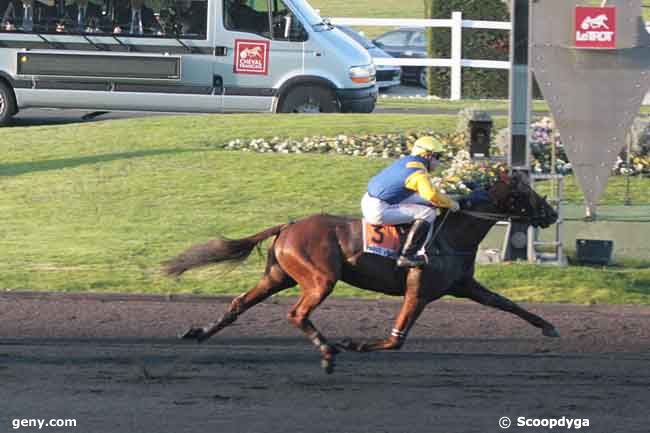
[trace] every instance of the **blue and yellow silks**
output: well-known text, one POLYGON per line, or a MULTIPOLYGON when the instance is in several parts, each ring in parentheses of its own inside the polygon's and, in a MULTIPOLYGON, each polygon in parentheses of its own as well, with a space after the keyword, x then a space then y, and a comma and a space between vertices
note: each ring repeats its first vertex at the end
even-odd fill
POLYGON ((377 198, 390 204, 395 204, 399 203, 415 192, 435 206, 449 208, 453 206, 453 202, 451 198, 439 191, 431 184, 426 166, 427 160, 419 156, 408 156, 399 159, 371 179, 368 186, 368 192, 370 196, 377 198))

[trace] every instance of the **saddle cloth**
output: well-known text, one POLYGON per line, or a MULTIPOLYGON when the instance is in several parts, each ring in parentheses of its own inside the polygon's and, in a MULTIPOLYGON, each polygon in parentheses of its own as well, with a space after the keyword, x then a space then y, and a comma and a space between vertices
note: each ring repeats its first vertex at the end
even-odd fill
POLYGON ((405 236, 411 225, 377 225, 371 224, 363 220, 363 242, 364 252, 395 259, 399 258, 405 236))

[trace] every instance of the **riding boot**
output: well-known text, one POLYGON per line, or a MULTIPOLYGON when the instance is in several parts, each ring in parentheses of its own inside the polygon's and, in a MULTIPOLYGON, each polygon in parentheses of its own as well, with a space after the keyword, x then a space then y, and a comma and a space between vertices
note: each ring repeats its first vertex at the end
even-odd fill
POLYGON ((415 220, 408 234, 400 256, 397 261, 397 267, 417 267, 426 263, 426 257, 423 255, 416 255, 418 251, 422 248, 428 236, 430 225, 426 220, 415 220))

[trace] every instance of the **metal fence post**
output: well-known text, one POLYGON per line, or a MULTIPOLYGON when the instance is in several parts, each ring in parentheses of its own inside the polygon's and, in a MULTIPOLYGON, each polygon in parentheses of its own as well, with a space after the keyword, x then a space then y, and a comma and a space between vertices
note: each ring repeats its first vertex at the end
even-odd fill
POLYGON ((452 13, 451 22, 451 40, 452 44, 451 51, 451 60, 452 64, 451 69, 451 85, 450 100, 461 100, 462 80, 462 30, 463 26, 462 19, 462 12, 456 11, 452 13))

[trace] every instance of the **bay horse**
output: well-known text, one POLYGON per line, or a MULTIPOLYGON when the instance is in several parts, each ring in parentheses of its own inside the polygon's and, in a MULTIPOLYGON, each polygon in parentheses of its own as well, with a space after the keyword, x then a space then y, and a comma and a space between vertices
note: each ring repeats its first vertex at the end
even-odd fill
POLYGON ((322 366, 328 374, 333 371, 335 357, 339 349, 362 352, 400 349, 408 333, 427 304, 446 295, 469 299, 516 315, 541 330, 544 336, 559 337, 554 325, 502 296, 489 290, 474 278, 475 260, 479 244, 497 220, 511 219, 544 228, 557 221, 558 215, 548 202, 531 188, 521 174, 501 177, 501 179, 460 199, 462 209, 456 213, 444 210, 436 220, 433 238, 427 247, 429 262, 421 268, 397 268, 393 259, 363 252, 361 219, 322 214, 309 216, 294 222, 277 225, 245 238, 234 240, 219 238, 192 247, 165 263, 164 272, 170 276, 178 276, 192 268, 227 261, 242 261, 265 239, 275 237, 268 250, 266 268, 261 280, 252 288, 234 299, 223 316, 205 327, 191 327, 181 338, 204 341, 234 322, 245 311, 284 289, 300 285, 302 294, 287 315, 288 322, 302 331, 320 352, 322 366), (337 344, 330 343, 310 320, 310 313, 330 295, 339 280, 362 289, 403 297, 403 303, 395 319, 392 331, 387 338, 368 342, 346 340, 337 344))

